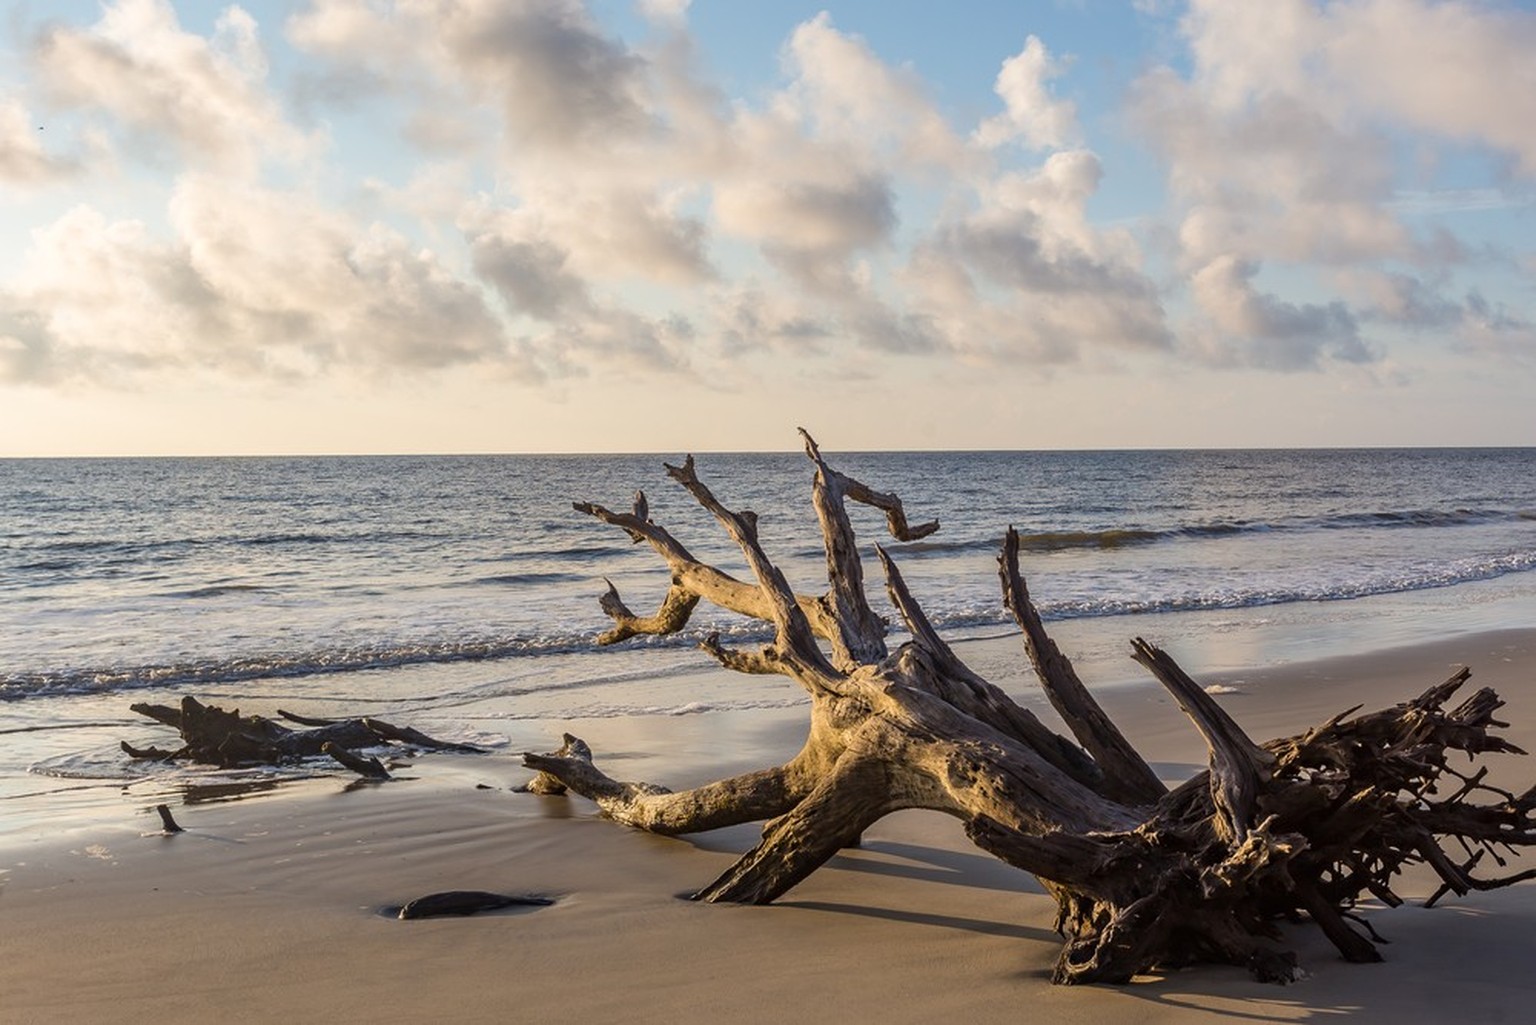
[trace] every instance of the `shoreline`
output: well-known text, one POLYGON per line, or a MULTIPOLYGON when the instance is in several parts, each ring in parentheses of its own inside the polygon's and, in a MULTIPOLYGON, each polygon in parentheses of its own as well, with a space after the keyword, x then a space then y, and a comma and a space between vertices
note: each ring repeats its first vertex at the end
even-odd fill
MULTIPOLYGON (((980 1021, 1016 1020, 1022 1004, 1057 1021, 1301 1021, 1341 1013, 1358 1022, 1519 1019, 1536 998, 1536 983, 1525 964, 1536 927, 1536 884, 1528 883, 1436 907, 1370 911, 1371 924, 1394 940, 1384 965, 1350 966, 1310 927, 1288 935, 1312 977, 1288 988, 1258 985, 1237 969, 1199 967, 1133 986, 1060 989, 1046 980, 1059 946, 1051 927, 1054 907, 1031 878, 972 848, 956 822, 937 813, 901 812, 875 824, 861 849, 844 852, 771 908, 699 905, 676 898, 709 881, 757 839, 755 825, 673 840, 635 832, 598 818, 589 802, 506 792, 529 776, 510 747, 485 756, 426 755, 391 784, 362 786, 336 777, 282 784, 273 793, 175 806, 184 834, 161 836, 150 804, 124 802, 120 817, 93 813, 60 831, 24 832, 0 848, 0 982, 8 1021, 240 1020, 535 1020, 557 1015, 595 1021, 780 1021, 795 1014, 911 1022, 961 1014, 980 1021), (413 923, 386 919, 380 908, 448 888, 553 895, 551 908, 413 923)), ((1256 740, 1297 732, 1359 702, 1372 709, 1409 699, 1470 663, 1473 687, 1492 686, 1505 698, 1509 740, 1536 751, 1536 628, 1467 634, 1366 653, 1223 674, 1220 680, 1186 662, 1199 682, 1234 687, 1219 699, 1256 740)), ((614 774, 681 787, 785 758, 799 746, 804 709, 783 708, 535 723, 554 747, 561 727, 583 736, 614 774)), ((1160 773, 1177 780, 1204 766, 1204 748, 1173 702, 1151 683, 1095 689, 1107 711, 1160 773)), ((1016 636, 960 642, 961 656, 975 663, 1024 659, 1016 636)), ((1536 761, 1491 757, 1496 776, 1522 788, 1536 779, 1536 761)))

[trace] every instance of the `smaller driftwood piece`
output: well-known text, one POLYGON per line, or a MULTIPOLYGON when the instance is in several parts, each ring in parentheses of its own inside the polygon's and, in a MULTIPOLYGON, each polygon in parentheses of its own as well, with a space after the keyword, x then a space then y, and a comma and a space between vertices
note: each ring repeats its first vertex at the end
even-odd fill
POLYGON ((435 893, 416 898, 399 907, 386 909, 401 921, 452 916, 464 916, 514 907, 546 907, 555 904, 554 899, 538 895, 516 895, 482 891, 455 890, 435 893))
POLYGON ((132 704, 131 710, 178 730, 183 743, 177 749, 137 748, 123 741, 120 748, 132 758, 163 761, 188 761, 228 768, 288 764, 307 758, 326 755, 366 779, 389 780, 389 772, 377 758, 357 753, 361 750, 398 743, 408 749, 480 753, 482 749, 470 745, 441 741, 408 727, 401 727, 374 718, 320 719, 278 710, 278 715, 301 729, 258 715, 241 715, 238 709, 231 711, 184 696, 179 707, 144 703, 132 704))

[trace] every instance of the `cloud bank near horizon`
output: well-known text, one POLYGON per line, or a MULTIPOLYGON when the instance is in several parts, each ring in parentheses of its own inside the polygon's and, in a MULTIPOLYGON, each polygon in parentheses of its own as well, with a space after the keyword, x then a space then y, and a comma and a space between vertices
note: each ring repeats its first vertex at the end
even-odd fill
POLYGON ((21 76, 0 83, 0 204, 57 204, 60 213, 5 241, 21 255, 0 283, 0 381, 46 387, 119 386, 175 374, 283 381, 473 369, 525 387, 608 372, 706 379, 766 360, 819 363, 851 375, 887 359, 1057 374, 1157 365, 1275 374, 1402 375, 1402 347, 1430 335, 1449 354, 1532 366, 1536 338, 1530 307, 1534 251, 1467 233, 1435 204, 1529 207, 1536 158, 1536 14, 1518 8, 1421 0, 1291 0, 1259 6, 1198 0, 1166 21, 1169 55, 1130 76, 1115 108, 1088 119, 1071 85, 1076 56, 1027 31, 997 68, 988 108, 967 118, 940 104, 938 89, 825 12, 801 22, 778 44, 779 80, 757 92, 733 94, 679 0, 637 4, 649 27, 623 37, 574 0, 312 0, 279 22, 229 5, 201 33, 167 0, 111 0, 93 22, 28 24, 21 76), (1156 172, 1151 202, 1131 216, 1103 217, 1105 176, 1156 172), (1469 153, 1498 167, 1477 192, 1414 188, 1469 153), (1095 148, 1110 125, 1130 140, 1095 148), (1114 165, 1141 150, 1156 163, 1114 165))

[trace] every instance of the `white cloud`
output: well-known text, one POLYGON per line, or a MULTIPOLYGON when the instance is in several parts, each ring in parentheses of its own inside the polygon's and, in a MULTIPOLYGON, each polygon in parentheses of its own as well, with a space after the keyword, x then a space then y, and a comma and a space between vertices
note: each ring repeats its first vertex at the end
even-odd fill
POLYGON ((29 309, 0 291, 0 382, 54 383, 58 378, 53 364, 55 342, 42 315, 35 310, 29 309))
POLYGON ((713 276, 699 220, 678 208, 677 187, 688 147, 652 108, 651 90, 663 88, 652 79, 649 61, 603 33, 579 4, 559 0, 464 0, 402 0, 393 4, 367 4, 352 0, 324 0, 290 18, 287 31, 296 44, 329 61, 333 73, 364 76, 380 90, 411 94, 416 105, 405 127, 409 139, 437 151, 471 150, 488 129, 513 204, 539 218, 541 235, 555 244, 575 273, 629 276, 671 284, 695 284, 713 276))
POLYGON ((643 17, 667 26, 681 28, 685 23, 692 0, 637 0, 636 6, 643 17))
MULTIPOLYGON (((753 246, 795 301, 769 305, 746 302, 740 289, 714 293, 698 312, 699 330, 720 332, 718 350, 760 344, 831 353, 851 347, 884 352, 1006 352, 1017 328, 999 332, 997 323, 1023 318, 1052 336, 1048 343, 1030 333, 1029 349, 1059 351, 1065 360, 1093 347, 1166 348, 1169 340, 1156 294, 1140 271, 1141 254, 1124 231, 1096 231, 1088 222, 1085 206, 1098 187, 1101 167, 1087 151, 1053 154, 1037 171, 996 176, 991 157, 941 117, 914 73, 885 64, 860 37, 839 31, 825 13, 798 26, 780 51, 786 82, 755 105, 729 105, 696 73, 689 49, 675 35, 655 53, 641 54, 602 34, 569 5, 459 5, 451 15, 426 0, 371 6, 328 0, 289 22, 293 39, 349 68, 364 53, 367 73, 426 83, 425 94, 473 99, 456 121, 472 116, 475 102, 494 102, 506 136, 501 147, 502 188, 462 221, 476 272, 497 290, 511 313, 549 324, 554 347, 591 345, 603 333, 581 328, 622 308, 618 283, 633 279, 667 287, 698 287, 721 273, 710 249, 739 240, 753 246), (907 258, 895 248, 903 189, 938 185, 972 213, 917 232, 935 233, 929 260, 962 277, 980 273, 986 292, 1009 291, 1004 313, 985 319, 956 300, 942 305, 924 290, 900 294, 907 258), (461 50, 463 33, 489 19, 524 36, 487 70, 461 50), (571 134, 544 138, 528 128, 556 107, 544 100, 570 84, 591 102, 559 114, 571 134), (603 160, 585 152, 583 123, 602 139, 603 160), (976 345, 974 323, 983 318, 996 344, 976 345), (523 76, 521 89, 501 91, 500 76, 523 76), (1023 296, 1049 311, 1021 311, 1023 296)), ((1033 39, 998 78, 1006 110, 988 131, 1038 148, 1076 136, 1073 105, 1050 97, 1043 82, 1063 68, 1033 39)), ((685 340, 636 329, 645 363, 684 362, 685 340)))
POLYGON ((1004 61, 995 83, 995 92, 1005 103, 1005 111, 983 122, 975 133, 976 141, 985 148, 995 148, 1014 141, 1033 149, 1060 148, 1074 143, 1078 135, 1075 103, 1052 96, 1046 82, 1064 72, 1064 62, 1052 58, 1040 39, 1030 35, 1022 52, 1004 61))
POLYGON ((340 368, 373 372, 481 363, 526 376, 538 374, 525 347, 510 341, 476 287, 452 275, 437 258, 380 225, 359 225, 303 196, 192 175, 179 184, 169 206, 173 237, 159 240, 139 221, 110 221, 96 210, 81 206, 35 234, 26 269, 0 304, 11 322, 27 329, 9 332, 11 375, 119 383, 121 373, 173 369, 307 376, 340 368))
POLYGON ((444 22, 438 36, 449 60, 498 103, 510 147, 608 148, 625 136, 644 131, 647 119, 640 91, 643 63, 632 53, 600 32, 580 4, 555 0, 496 1, 456 5, 443 13, 444 22))
POLYGON ((473 265, 478 276, 495 287, 513 313, 552 323, 590 312, 594 305, 584 280, 569 270, 570 253, 542 234, 533 219, 510 211, 498 211, 481 218, 482 223, 467 230, 473 265))
POLYGON ((0 184, 19 188, 44 186, 67 181, 81 174, 84 169, 81 157, 61 155, 51 152, 43 145, 46 135, 37 120, 18 99, 0 97, 0 184))
POLYGON ((1225 92, 1213 94, 1165 69, 1147 75, 1138 85, 1131 110, 1144 135, 1169 161, 1169 185, 1185 212, 1179 235, 1187 265, 1200 266, 1229 251, 1278 260, 1339 262, 1407 256, 1412 250, 1412 236, 1385 207, 1392 194, 1391 152, 1386 139, 1371 131, 1339 127, 1326 109, 1291 96, 1267 93, 1236 105, 1225 92))
POLYGON ((1459 298, 1447 297, 1448 280, 1425 281, 1414 275, 1397 271, 1379 271, 1368 268, 1353 270, 1342 276, 1345 287, 1357 296, 1365 317, 1445 340, 1454 348, 1466 353, 1524 360, 1536 359, 1536 324, 1528 314, 1491 301, 1474 288, 1459 298))
POLYGON ((1163 157, 1179 223, 1175 257, 1206 320, 1192 339, 1214 359, 1276 369, 1317 368, 1327 359, 1357 362, 1372 357, 1360 337, 1361 324, 1469 330, 1479 322, 1468 304, 1444 297, 1448 270, 1490 256, 1425 215, 1519 204, 1506 189, 1461 190, 1430 203, 1401 187, 1400 150, 1408 138, 1430 157, 1447 144, 1473 145, 1527 174, 1536 172, 1536 74, 1527 58, 1536 40, 1536 14, 1488 5, 1397 0, 1285 0, 1263 5, 1194 0, 1180 26, 1195 60, 1187 76, 1164 66, 1144 75, 1132 91, 1131 116, 1145 138, 1163 157), (1296 267, 1326 265, 1346 287, 1345 296, 1290 303, 1260 291, 1253 282, 1260 264, 1296 267), (1441 279, 1432 284, 1403 271, 1413 265, 1441 279))
POLYGON ((1536 324, 1526 315, 1513 313, 1500 305, 1489 302, 1476 292, 1467 295, 1464 307, 1464 321, 1456 337, 1457 344, 1465 350, 1478 355, 1491 355, 1507 360, 1529 364, 1536 363, 1536 324))
POLYGON ((955 349, 968 354, 1027 355, 1053 363, 1072 362, 1091 349, 1166 350, 1171 342, 1157 290, 1143 272, 1141 252, 1127 232, 1102 230, 1090 224, 1086 206, 1100 184, 1101 168, 1098 158, 1086 150, 1055 152, 1034 172, 1004 174, 981 190, 977 206, 964 216, 939 223, 919 248, 908 276, 923 301, 923 308, 943 329, 955 349))
POLYGON ((57 24, 43 31, 33 42, 31 56, 50 101, 63 106, 108 113, 130 131, 154 142, 169 142, 184 162, 249 175, 267 158, 299 159, 310 149, 309 140, 286 122, 279 105, 265 89, 266 65, 253 19, 237 6, 222 13, 211 40, 184 31, 167 0, 120 0, 104 7, 100 22, 86 30, 57 24))
POLYGON ((1186 27, 1212 97, 1227 108, 1241 105, 1252 97, 1275 93, 1301 97, 1344 118, 1387 115, 1401 126, 1447 138, 1485 144, 1514 156, 1525 174, 1536 174, 1536 68, 1529 58, 1536 46, 1536 12, 1487 4, 1422 0, 1347 0, 1323 5, 1305 0, 1285 0, 1261 5, 1195 0, 1186 27))
MULTIPOLYGON (((194 367, 277 374, 471 365, 558 376, 605 366, 705 374, 738 353, 791 353, 844 366, 892 353, 1046 368, 1171 357, 1252 369, 1299 370, 1373 361, 1379 332, 1439 325, 1516 345, 1523 320, 1491 300, 1479 308, 1449 270, 1490 256, 1427 219, 1449 203, 1488 208, 1509 192, 1416 202, 1400 173, 1405 129, 1488 146, 1524 168, 1527 95, 1498 98, 1471 62, 1404 39, 1402 23, 1434 27, 1518 84, 1528 72, 1511 64, 1531 19, 1481 8, 1403 0, 1193 5, 1180 26, 1193 66, 1149 70, 1129 90, 1131 119, 1166 165, 1170 226, 1103 222, 1101 189, 1123 172, 1086 146, 1070 78, 1080 66, 1030 35, 996 74, 992 107, 968 124, 944 113, 915 69, 886 62, 865 39, 821 14, 792 29, 779 51, 781 78, 752 96, 727 97, 693 48, 685 1, 636 0, 651 27, 627 42, 575 0, 313 0, 284 23, 293 51, 270 66, 258 23, 240 6, 225 9, 205 38, 186 31, 164 0, 117 0, 91 28, 54 27, 36 36, 29 100, 61 104, 83 123, 125 125, 129 158, 165 167, 162 209, 109 209, 102 197, 37 234, 28 267, 0 300, 0 334, 11 375, 108 377, 137 368, 194 367), (361 112, 387 158, 358 182, 345 153, 322 150, 289 123, 282 96, 320 123, 361 112), (1422 77, 1480 110, 1457 124, 1404 68, 1410 51, 1422 77)), ((66 180, 91 160, 44 146, 24 105, 0 103, 0 180, 37 184, 66 180)))
POLYGON ((714 331, 724 354, 729 356, 763 350, 769 350, 793 356, 824 355, 835 327, 825 317, 784 290, 767 290, 755 282, 749 282, 717 297, 714 311, 719 320, 714 331))
POLYGON ((613 148, 623 137, 644 133, 649 126, 642 89, 646 62, 604 33, 576 0, 404 0, 379 4, 353 0, 319 0, 288 19, 287 32, 294 44, 331 62, 333 70, 401 91, 417 89, 423 117, 459 119, 464 100, 491 105, 499 116, 503 144, 515 156, 613 148))
POLYGON ((729 184, 716 189, 714 209, 723 230, 760 241, 770 247, 785 250, 844 254, 886 241, 897 220, 889 183, 874 175, 850 173, 816 181, 802 179, 778 182, 758 179, 729 184))
POLYGON ((797 27, 783 50, 782 59, 792 83, 776 100, 779 112, 790 117, 807 134, 825 141, 841 140, 844 144, 864 148, 861 158, 870 161, 883 147, 904 164, 919 166, 927 163, 952 170, 967 163, 963 143, 925 95, 924 85, 910 70, 893 68, 880 59, 860 36, 840 32, 824 12, 797 27))
POLYGON ((1415 329, 1441 330, 1456 327, 1464 320, 1464 312, 1460 304, 1448 300, 1442 296, 1443 283, 1428 283, 1414 275, 1399 271, 1384 271, 1371 268, 1353 268, 1339 275, 1345 290, 1353 296, 1369 317, 1415 329))
POLYGON ((1230 255, 1215 259, 1192 275, 1192 290, 1197 303, 1208 319, 1208 327, 1214 334, 1209 356, 1218 364, 1230 361, 1242 366, 1283 371, 1314 370, 1327 360, 1349 363, 1367 363, 1376 358, 1360 339, 1356 317, 1341 301, 1322 304, 1295 304, 1259 291, 1253 282, 1260 268, 1255 264, 1230 255))

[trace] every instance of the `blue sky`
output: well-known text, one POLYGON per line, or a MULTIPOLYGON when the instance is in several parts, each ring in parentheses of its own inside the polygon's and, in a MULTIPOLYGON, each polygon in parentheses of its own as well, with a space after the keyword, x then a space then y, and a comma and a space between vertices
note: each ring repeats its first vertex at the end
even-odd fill
POLYGON ((749 0, 298 0, 230 5, 144 1, 21 3, 0 5, 0 455, 319 452, 787 449, 803 424, 832 448, 1020 448, 1483 444, 1536 444, 1536 61, 1536 13, 1529 4, 1370 0, 1234 2, 753 2, 749 0))

